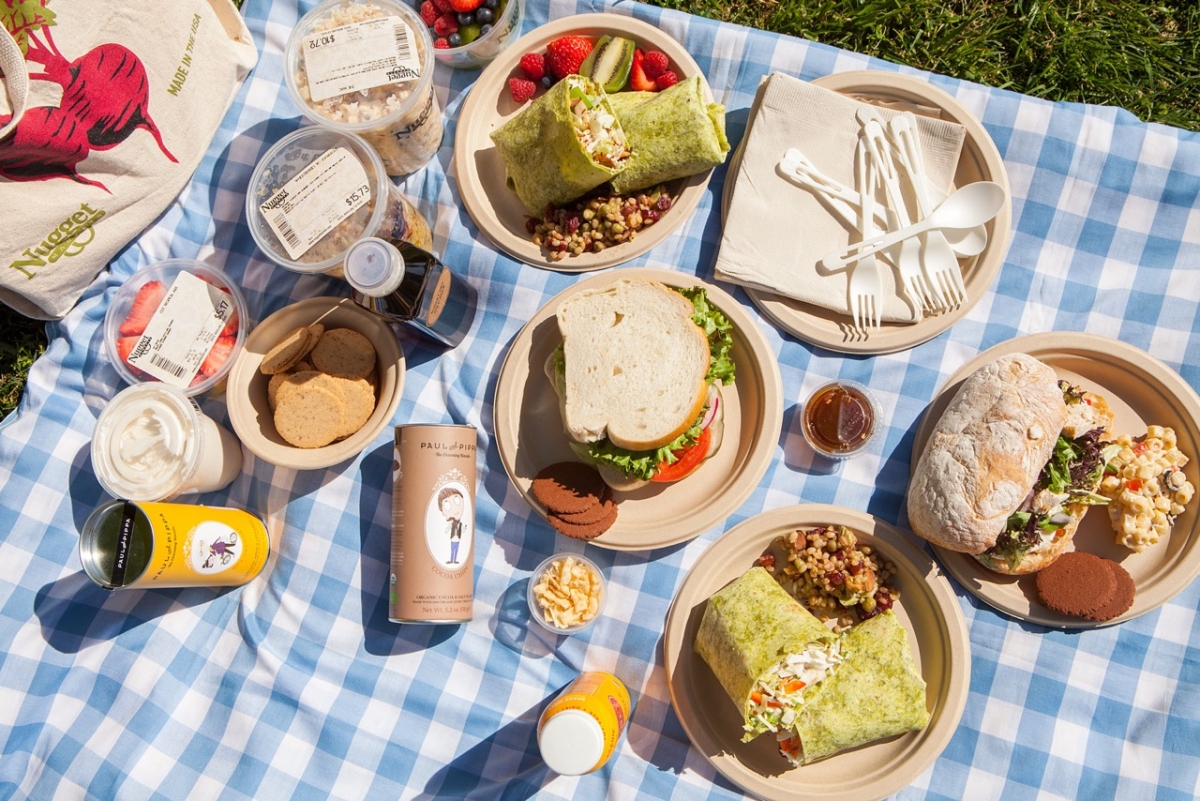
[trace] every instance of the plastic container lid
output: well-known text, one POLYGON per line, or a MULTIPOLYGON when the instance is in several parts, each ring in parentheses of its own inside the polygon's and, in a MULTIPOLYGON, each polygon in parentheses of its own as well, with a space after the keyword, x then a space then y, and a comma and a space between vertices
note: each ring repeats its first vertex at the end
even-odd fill
POLYGON ((196 469, 201 442, 200 419, 193 402, 177 387, 155 383, 128 387, 117 394, 105 407, 97 420, 91 444, 91 456, 96 476, 102 487, 113 497, 137 501, 154 501, 167 500, 176 495, 187 485, 196 469))
POLYGON ((560 775, 575 776, 586 774, 595 769, 604 752, 604 733, 599 722, 586 712, 574 708, 555 713, 538 731, 538 745, 543 760, 549 768, 560 775))
MULTIPOLYGON (((122 284, 107 311, 104 322, 104 346, 109 359, 126 384, 163 381, 126 361, 140 342, 146 319, 160 308, 168 290, 186 273, 221 290, 234 307, 233 312, 189 385, 180 387, 184 395, 193 397, 211 390, 224 380, 241 350, 251 327, 246 301, 239 288, 224 272, 193 259, 180 258, 161 261, 140 270, 122 284), (150 282, 159 282, 159 286, 142 291, 150 282), (216 365, 210 373, 204 370, 204 365, 216 365)), ((203 305, 180 304, 198 313, 185 321, 196 326, 207 325, 212 318, 211 310, 203 312, 203 305)), ((182 332, 191 325, 174 327, 171 333, 174 342, 182 342, 186 335, 182 332)))
POLYGON ((357 241, 346 253, 344 266, 345 278, 353 288, 365 295, 373 297, 384 297, 395 291, 403 280, 405 273, 405 263, 402 255, 396 247, 387 241, 372 236, 357 241))
POLYGON ((392 185, 380 156, 371 145, 355 134, 311 126, 295 131, 281 139, 260 159, 253 172, 247 189, 245 212, 251 235, 260 249, 274 262, 287 269, 302 273, 325 273, 340 268, 347 248, 362 236, 375 234, 382 224, 390 204, 392 185), (365 171, 371 184, 373 202, 359 208, 297 258, 292 258, 262 212, 261 206, 314 160, 328 151, 339 147, 344 148, 357 158, 365 171))

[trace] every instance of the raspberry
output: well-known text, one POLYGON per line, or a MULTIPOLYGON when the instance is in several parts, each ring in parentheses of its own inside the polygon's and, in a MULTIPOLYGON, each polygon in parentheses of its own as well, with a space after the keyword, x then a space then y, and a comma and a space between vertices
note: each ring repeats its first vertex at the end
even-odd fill
POLYGON ((593 41, 587 37, 576 35, 568 35, 550 42, 547 46, 546 64, 552 73, 559 79, 571 74, 577 73, 582 63, 594 47, 593 41))
POLYGON ((532 81, 525 78, 514 77, 509 79, 509 87, 512 98, 517 104, 522 104, 532 98, 535 93, 538 85, 532 81))
POLYGON ((454 13, 454 10, 450 0, 433 0, 434 3, 438 10, 443 13, 454 13))
POLYGON ((435 36, 440 37, 446 37, 458 31, 458 23, 454 14, 444 14, 435 20, 433 28, 435 36))
POLYGON ((668 57, 662 51, 650 51, 645 53, 643 61, 643 70, 647 78, 654 80, 667 71, 668 71, 670 64, 668 57))
POLYGON ((453 10, 460 13, 469 13, 474 11, 482 5, 483 0, 450 0, 453 10))
POLYGON ((530 52, 524 55, 520 60, 519 65, 521 70, 525 77, 534 82, 540 81, 546 73, 546 67, 545 58, 542 54, 530 52))
POLYGON ((427 26, 432 27, 435 21, 440 15, 440 11, 432 0, 425 0, 421 4, 419 9, 421 18, 427 26))
POLYGON ((439 37, 434 40, 434 45, 433 45, 435 49, 450 49, 450 45, 446 37, 439 37))
POLYGON ((659 90, 664 90, 677 83, 679 79, 677 75, 672 70, 667 70, 658 76, 656 80, 656 85, 659 90))

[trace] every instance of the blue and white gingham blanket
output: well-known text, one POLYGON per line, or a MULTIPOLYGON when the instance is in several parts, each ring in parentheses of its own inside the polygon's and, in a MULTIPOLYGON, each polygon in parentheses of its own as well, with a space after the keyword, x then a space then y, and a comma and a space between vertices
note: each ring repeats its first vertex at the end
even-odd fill
MULTIPOLYGON (((948 374, 981 350, 1014 336, 1055 329, 1117 336, 1157 355, 1200 388, 1200 135, 1138 121, 1122 110, 1044 101, 931 75, 984 123, 1004 158, 1013 190, 1015 235, 999 280, 959 325, 910 351, 878 357, 846 357, 815 349, 764 325, 782 368, 785 423, 771 466, 752 496, 730 519, 685 545, 637 554, 586 548, 610 577, 611 596, 603 619, 585 635, 555 640, 532 634, 524 605, 525 579, 551 552, 584 548, 555 535, 509 485, 493 442, 491 395, 508 342, 544 302, 579 278, 521 266, 488 245, 463 208, 451 156, 459 111, 477 73, 438 69, 435 77, 448 131, 436 160, 401 184, 434 225, 437 251, 479 288, 481 313, 469 342, 450 352, 406 336, 407 382, 395 421, 474 424, 485 452, 479 486, 474 621, 464 626, 398 626, 387 621, 391 442, 389 429, 355 460, 328 470, 294 472, 251 458, 230 488, 198 499, 279 516, 285 523, 278 560, 269 575, 241 588, 103 592, 83 574, 76 548, 82 521, 105 498, 87 456, 96 415, 122 384, 101 349, 101 321, 118 285, 138 268, 167 257, 200 257, 240 280, 255 320, 301 298, 347 291, 333 279, 297 275, 272 265, 254 246, 243 216, 244 189, 257 158, 301 121, 283 88, 281 52, 287 35, 310 3, 247 0, 245 13, 262 55, 189 186, 154 226, 122 252, 65 319, 49 326, 50 347, 33 367, 22 406, 0 429, 0 797, 201 798, 366 797, 722 798, 740 795, 689 743, 669 700, 660 646, 664 616, 685 572, 722 531, 759 511, 801 501, 836 503, 900 523, 915 422, 948 374), (631 687, 636 709, 615 758, 593 775, 572 779, 549 774, 536 753, 535 723, 548 700, 582 668, 614 671, 631 687), (796 425, 797 402, 833 376, 870 383, 889 412, 883 453, 850 461, 837 476, 813 469, 796 425)), ((899 795, 906 798, 1192 798, 1200 791, 1200 582, 1158 610, 1118 627, 1069 634, 1016 623, 957 590, 970 629, 973 664, 969 700, 955 737, 935 764, 899 795)), ((735 146, 760 78, 777 69, 806 79, 848 69, 912 70, 812 43, 621 1, 533 0, 523 29, 577 12, 607 10, 654 22, 686 45, 729 110, 735 146)), ((711 277, 719 235, 719 201, 727 169, 720 168, 694 217, 664 245, 633 262, 711 277)), ((227 424, 224 400, 209 396, 204 411, 227 424)))

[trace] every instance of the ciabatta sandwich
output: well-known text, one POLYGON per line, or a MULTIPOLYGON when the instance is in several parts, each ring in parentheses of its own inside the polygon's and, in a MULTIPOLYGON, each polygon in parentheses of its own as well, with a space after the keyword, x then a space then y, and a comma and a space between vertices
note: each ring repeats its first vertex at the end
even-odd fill
POLYGON ((1026 574, 1045 568, 1065 551, 1089 506, 1108 502, 1096 492, 1112 449, 1105 442, 1113 422, 1113 414, 1103 397, 1058 380, 1052 368, 1026 354, 1011 354, 988 363, 966 379, 936 425, 919 458, 908 492, 908 518, 915 533, 946 549, 973 554, 983 565, 1004 574, 1026 574))
POLYGON ((620 279, 607 286, 576 293, 562 303, 556 315, 563 342, 546 363, 546 371, 559 396, 565 433, 579 459, 597 466, 604 478, 615 490, 632 490, 651 481, 676 481, 690 474, 719 449, 723 435, 723 405, 719 388, 734 381, 734 366, 730 355, 732 326, 722 313, 708 302, 704 288, 674 288, 646 279, 620 279))

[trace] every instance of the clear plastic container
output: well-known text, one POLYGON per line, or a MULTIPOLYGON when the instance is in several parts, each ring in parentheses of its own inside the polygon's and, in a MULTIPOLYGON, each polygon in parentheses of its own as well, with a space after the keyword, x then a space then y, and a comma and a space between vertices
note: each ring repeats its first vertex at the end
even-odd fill
POLYGON ((434 53, 438 62, 454 68, 469 69, 476 69, 484 67, 498 56, 514 40, 519 37, 524 17, 524 0, 501 0, 502 5, 489 30, 467 44, 456 47, 439 49, 435 48, 434 53))
POLYGON ((124 388, 106 405, 98 418, 91 444, 91 457, 94 471, 102 487, 115 498, 137 501, 166 501, 183 494, 219 490, 230 484, 240 472, 242 464, 241 445, 233 434, 202 413, 196 404, 178 388, 160 383, 145 383, 124 388))
POLYGON ((396 0, 326 0, 307 13, 292 31, 285 49, 284 78, 290 95, 305 117, 329 129, 361 135, 380 154, 388 175, 406 175, 423 167, 439 149, 443 134, 442 112, 433 88, 434 49, 428 28, 411 6, 396 0))
POLYGON ((881 409, 874 395, 865 385, 851 380, 839 379, 817 388, 805 403, 801 417, 802 432, 807 442, 818 453, 832 460, 843 460, 863 452, 869 447, 881 425, 881 409))
POLYGON ((607 588, 604 576, 598 565, 586 557, 575 554, 558 553, 546 559, 535 568, 529 582, 527 600, 532 618, 547 630, 556 634, 573 634, 581 632, 591 627, 603 612, 607 597, 607 588), (567 626, 559 626, 549 619, 537 598, 536 589, 544 574, 554 566, 556 562, 568 558, 572 559, 594 574, 598 579, 599 599, 595 613, 575 625, 567 626))
POLYGON ((360 136, 311 125, 291 133, 275 144, 260 160, 253 173, 246 196, 246 215, 252 236, 261 250, 275 263, 300 273, 326 273, 341 277, 344 254, 361 237, 377 236, 407 241, 423 249, 432 249, 432 232, 425 218, 390 179, 377 152, 360 136), (297 214, 305 223, 287 222, 278 195, 286 186, 289 190, 287 219, 297 214), (290 235, 294 239, 290 243, 283 240, 290 235))
POLYGON ((241 351, 251 326, 246 302, 238 286, 224 272, 196 260, 183 258, 160 261, 135 273, 118 290, 105 316, 104 341, 107 356, 126 383, 160 382, 179 387, 188 398, 208 392, 223 381, 241 351))

